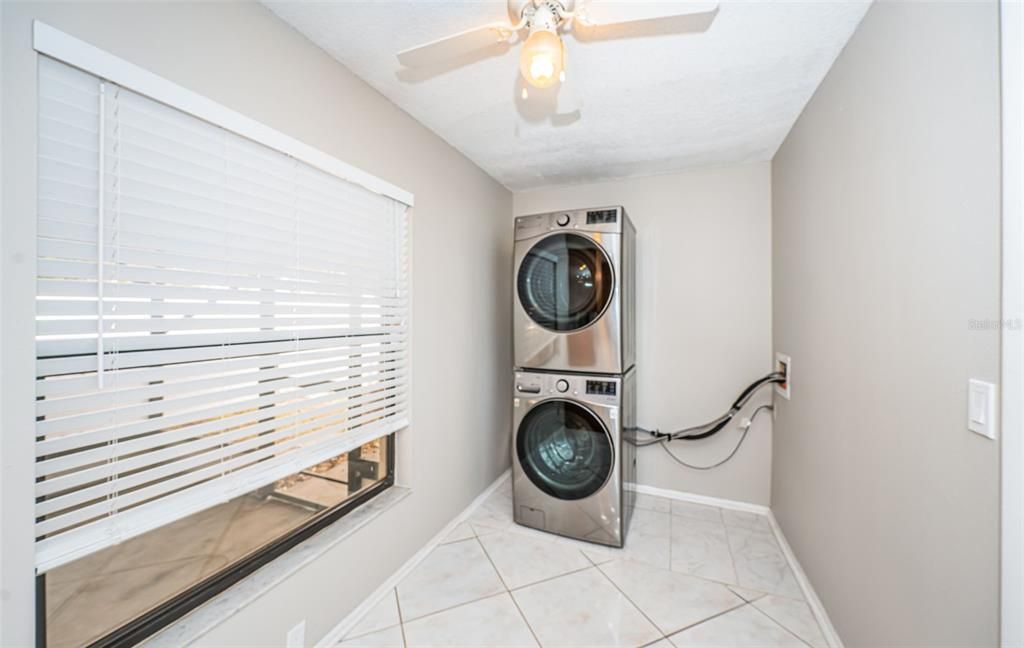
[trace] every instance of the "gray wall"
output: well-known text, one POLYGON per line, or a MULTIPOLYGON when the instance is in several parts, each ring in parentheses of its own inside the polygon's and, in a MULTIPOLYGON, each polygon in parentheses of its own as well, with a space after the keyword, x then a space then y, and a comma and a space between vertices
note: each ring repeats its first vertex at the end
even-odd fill
POLYGON ((33 400, 32 322, 34 281, 36 56, 31 48, 31 19, 37 18, 416 193, 413 217, 413 428, 400 442, 416 446, 403 479, 412 483, 413 495, 219 627, 203 643, 246 646, 283 645, 287 630, 301 618, 307 619, 307 641, 316 641, 494 480, 508 464, 511 376, 510 326, 511 194, 462 156, 258 4, 224 3, 3 3, 3 294, 4 313, 3 472, 2 568, 4 588, 1 645, 31 643, 31 507, 33 400))
POLYGON ((793 356, 793 400, 780 403, 775 430, 772 504, 783 529, 847 645, 994 645, 998 640, 999 526, 999 446, 966 430, 967 378, 999 379, 999 330, 971 330, 970 320, 998 319, 1000 312, 1000 166, 998 7, 993 1, 972 3, 876 2, 773 160, 773 311, 775 348, 793 356))
MULTIPOLYGON (((638 228, 638 416, 640 426, 676 429, 714 419, 727 409, 743 387, 771 370, 771 228, 770 165, 766 163, 691 170, 679 173, 517 192, 514 199, 515 215, 607 204, 623 204, 638 228)), ((712 471, 697 471, 677 465, 657 446, 639 450, 638 481, 646 485, 768 505, 770 496, 771 418, 761 414, 741 450, 730 463, 712 471)), ((739 429, 735 425, 704 441, 671 444, 674 452, 690 462, 704 466, 725 457, 738 441, 739 429)), ((766 387, 748 409, 770 400, 771 390, 766 387)))

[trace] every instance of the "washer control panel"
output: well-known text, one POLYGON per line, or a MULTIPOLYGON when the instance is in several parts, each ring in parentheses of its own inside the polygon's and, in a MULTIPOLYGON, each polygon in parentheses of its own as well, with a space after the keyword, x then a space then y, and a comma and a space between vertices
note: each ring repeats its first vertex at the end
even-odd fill
POLYGON ((514 374, 514 394, 517 398, 540 399, 552 397, 566 397, 616 406, 620 391, 620 379, 589 376, 524 372, 520 371, 514 374))
POLYGON ((615 396, 617 392, 617 382, 613 380, 586 380, 586 393, 591 394, 615 396))

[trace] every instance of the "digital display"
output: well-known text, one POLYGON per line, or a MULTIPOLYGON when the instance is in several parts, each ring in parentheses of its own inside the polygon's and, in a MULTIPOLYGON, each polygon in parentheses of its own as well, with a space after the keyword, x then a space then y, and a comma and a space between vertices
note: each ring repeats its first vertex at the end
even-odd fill
POLYGON ((617 209, 607 209, 603 210, 588 211, 586 220, 587 224, 609 224, 617 222, 617 209))
POLYGON ((586 394, 605 395, 612 396, 616 395, 616 382, 589 380, 586 383, 586 394))

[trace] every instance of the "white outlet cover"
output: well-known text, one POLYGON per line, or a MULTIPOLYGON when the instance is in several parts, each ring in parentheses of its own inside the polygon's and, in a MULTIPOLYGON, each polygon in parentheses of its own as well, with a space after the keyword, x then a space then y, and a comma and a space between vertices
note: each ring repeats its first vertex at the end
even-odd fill
POLYGON ((286 639, 286 644, 287 648, 304 648, 305 642, 305 637, 306 621, 302 620, 288 631, 286 639))

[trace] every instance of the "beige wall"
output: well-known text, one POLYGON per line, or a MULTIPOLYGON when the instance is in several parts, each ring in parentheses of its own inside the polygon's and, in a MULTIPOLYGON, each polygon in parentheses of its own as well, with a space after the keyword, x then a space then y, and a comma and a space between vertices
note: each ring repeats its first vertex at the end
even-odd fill
POLYGON ((909 645, 984 646, 998 640, 999 528, 999 444, 966 431, 967 379, 999 380, 999 331, 971 331, 970 320, 998 319, 1000 312, 1000 223, 998 6, 987 3, 882 2, 871 9, 773 161, 773 328, 776 348, 793 356, 793 400, 781 403, 776 421, 772 505, 788 538, 847 646, 909 645))
POLYGON ((413 430, 404 440, 416 444, 409 475, 414 493, 363 530, 221 625, 202 643, 239 646, 284 645, 286 631, 302 618, 307 619, 307 641, 316 641, 495 479, 509 465, 510 315, 511 194, 462 156, 259 5, 223 2, 22 4, 6 2, 3 8, 3 281, 5 366, 3 402, 4 518, 2 532, 4 603, 0 645, 31 643, 31 488, 32 370, 32 311, 35 192, 35 56, 31 48, 31 19, 37 18, 416 193, 413 221, 413 430), (15 384, 8 369, 25 377, 15 384))
MULTIPOLYGON (((638 424, 674 430, 715 418, 727 409, 743 387, 771 370, 770 164, 758 164, 702 169, 673 174, 519 192, 514 197, 515 215, 607 204, 623 204, 638 229, 638 424)), ((657 446, 639 450, 638 479, 641 484, 763 504, 770 498, 771 419, 762 413, 741 450, 730 463, 711 471, 696 471, 677 465, 657 446)), ((691 463, 708 464, 726 456, 738 439, 739 429, 733 425, 712 438, 696 442, 673 442, 672 450, 691 463)), ((770 389, 766 388, 750 406, 770 401, 770 389)))

